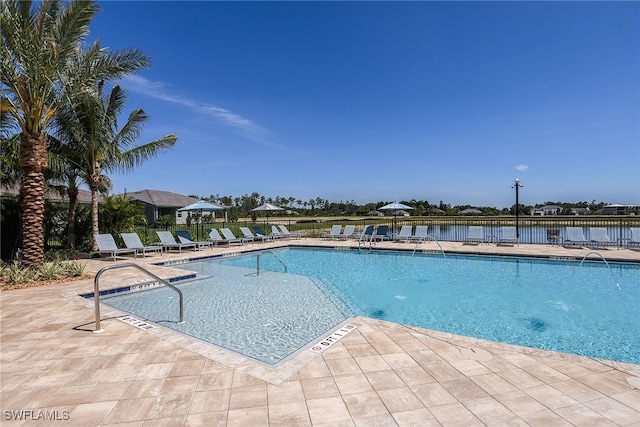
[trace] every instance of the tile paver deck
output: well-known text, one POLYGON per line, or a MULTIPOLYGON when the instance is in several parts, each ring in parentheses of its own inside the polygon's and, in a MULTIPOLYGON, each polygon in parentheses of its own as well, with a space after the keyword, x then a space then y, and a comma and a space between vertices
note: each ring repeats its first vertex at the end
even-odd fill
MULTIPOLYGON (((76 295, 93 291, 92 279, 64 284, 0 292, 0 370, 2 425, 77 425, 294 426, 351 426, 590 425, 640 426, 640 366, 514 346, 360 317, 348 321, 358 327, 320 354, 304 349, 274 369, 159 327, 146 331, 116 319, 123 314, 105 305, 101 313, 103 333, 95 334, 93 302, 76 295), (469 347, 484 357, 470 357, 469 347)), ((488 245, 467 247, 459 243, 442 242, 444 251, 538 255, 581 258, 590 250, 538 245, 507 247, 488 245)), ((238 250, 220 247, 209 250, 117 261, 143 264, 238 250)), ((143 281, 138 272, 119 268, 104 275, 103 288, 143 281)), ((252 249, 293 243, 297 245, 354 246, 354 242, 304 240, 248 245, 252 249)), ((607 259, 640 260, 640 252, 613 249, 600 251, 607 259)), ((101 259, 88 261, 87 271, 93 274, 114 262, 101 259)), ((178 274, 175 269, 152 266, 154 273, 166 278, 178 274)), ((376 248, 413 248, 415 244, 377 243, 376 248)), ((433 242, 426 242, 418 250, 440 250, 433 242)))

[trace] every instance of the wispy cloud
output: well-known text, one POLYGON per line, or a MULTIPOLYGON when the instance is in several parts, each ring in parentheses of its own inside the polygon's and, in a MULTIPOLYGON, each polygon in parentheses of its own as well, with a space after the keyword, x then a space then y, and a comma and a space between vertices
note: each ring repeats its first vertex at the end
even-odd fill
POLYGON ((146 96, 189 108, 199 113, 211 116, 223 123, 254 135, 263 137, 269 135, 269 131, 254 123, 250 120, 238 114, 221 107, 207 103, 202 103, 192 99, 171 94, 164 83, 155 81, 151 81, 142 77, 133 75, 134 76, 127 76, 123 79, 127 86, 127 89, 146 96))
POLYGON ((522 172, 526 172, 528 169, 528 165, 520 164, 516 166, 515 169, 522 172))

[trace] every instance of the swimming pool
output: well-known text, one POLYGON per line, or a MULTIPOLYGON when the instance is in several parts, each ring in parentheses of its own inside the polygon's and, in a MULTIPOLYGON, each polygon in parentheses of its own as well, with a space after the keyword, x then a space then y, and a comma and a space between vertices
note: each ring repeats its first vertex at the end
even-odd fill
MULTIPOLYGON (((245 347, 256 340, 266 343, 278 336, 272 347, 283 346, 289 339, 285 334, 317 323, 317 337, 351 315, 360 315, 420 327, 496 341, 630 363, 640 364, 640 265, 623 264, 567 261, 477 256, 448 256, 385 251, 339 251, 324 249, 288 248, 274 251, 278 258, 267 256, 261 258, 261 288, 255 283, 256 253, 185 264, 184 268, 212 278, 181 286, 183 293, 199 282, 205 285, 192 295, 185 293, 185 316, 189 316, 189 303, 194 298, 210 301, 227 320, 226 339, 240 343, 233 350, 246 355, 245 347), (231 294, 239 301, 246 301, 253 294, 260 295, 251 303, 260 308, 260 316, 271 316, 264 323, 260 317, 247 319, 236 310, 226 311, 231 294), (266 338, 247 337, 247 331, 234 329, 234 322, 243 322, 248 331, 253 331, 266 323, 266 338), (282 321, 286 333, 268 327, 282 321), (236 294, 233 283, 247 281, 236 294), (281 288, 283 281, 291 285, 281 288), (302 323, 296 316, 306 317, 302 323)), ((120 297, 105 299, 106 303, 151 320, 168 311, 161 308, 166 295, 150 300, 151 293, 141 292, 120 297), (126 304, 117 303, 125 299, 131 300, 126 304)), ((185 325, 206 331, 208 327, 200 320, 191 320, 187 317, 185 325)), ((306 335, 289 348, 288 355, 310 341, 306 335)), ((230 344, 211 341, 226 348, 230 344)), ((201 332, 184 332, 197 336, 201 332)))

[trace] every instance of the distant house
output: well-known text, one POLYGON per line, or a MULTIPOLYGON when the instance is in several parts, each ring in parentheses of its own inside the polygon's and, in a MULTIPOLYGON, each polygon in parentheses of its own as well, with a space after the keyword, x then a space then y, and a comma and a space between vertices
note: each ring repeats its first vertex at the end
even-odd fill
POLYGON ((571 213, 576 216, 589 215, 591 214, 591 212, 589 208, 571 208, 571 213))
POLYGON ((433 207, 435 208, 430 208, 428 212, 430 216, 431 215, 445 215, 446 213, 446 212, 438 208, 437 208, 433 207))
POLYGON ((483 213, 479 210, 474 208, 470 208, 468 209, 467 209, 460 211, 460 214, 467 215, 478 215, 483 213))
POLYGON ((368 213, 369 216, 383 216, 384 214, 382 212, 375 210, 373 210, 368 213))
POLYGON ((404 210, 395 210, 397 211, 393 211, 392 214, 394 216, 398 216, 409 217, 410 215, 410 213, 404 210))
POLYGON ((605 206, 594 213, 601 215, 637 215, 640 207, 639 205, 629 205, 615 204, 611 204, 605 206))
POLYGON ((562 211, 562 207, 561 207, 557 205, 547 205, 540 207, 531 209, 531 215, 534 216, 557 215, 559 215, 562 211))
MULTIPOLYGON (((182 195, 166 191, 154 190, 149 189, 132 192, 127 192, 126 195, 136 203, 144 207, 143 213, 147 219, 148 224, 154 224, 159 217, 167 215, 175 216, 177 224, 186 224, 190 212, 179 212, 178 209, 189 205, 198 201, 197 198, 182 195)), ((203 211, 203 215, 213 214, 215 218, 215 211, 203 211)))

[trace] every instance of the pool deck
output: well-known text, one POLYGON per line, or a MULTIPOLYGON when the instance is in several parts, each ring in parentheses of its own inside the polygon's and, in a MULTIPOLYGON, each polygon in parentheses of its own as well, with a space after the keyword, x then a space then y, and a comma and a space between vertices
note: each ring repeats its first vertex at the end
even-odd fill
MULTIPOLYGON (((486 341, 361 317, 348 321, 357 327, 319 354, 306 347, 274 368, 159 327, 146 330, 118 319, 123 314, 103 304, 101 312, 102 333, 96 333, 93 301, 76 296, 93 291, 93 279, 61 284, 0 292, 0 407, 3 426, 31 425, 96 426, 448 426, 498 425, 518 426, 640 426, 640 365, 619 363, 486 341)), ((88 260, 86 272, 94 274, 104 267, 134 261, 166 279, 181 274, 176 269, 151 265, 158 262, 287 245, 357 247, 353 241, 304 239, 272 243, 260 243, 138 258, 127 257, 114 262, 105 258, 88 260)), ((582 258, 593 250, 541 245, 502 247, 491 244, 472 246, 454 242, 440 243, 445 252, 582 258)), ((117 269, 106 272, 101 279, 101 289, 123 286, 147 280, 135 269, 117 269)), ((626 249, 598 249, 588 258, 640 262, 640 252, 626 249)), ((415 244, 385 242, 376 244, 376 249, 414 249, 415 244)), ((441 251, 435 241, 418 245, 418 250, 441 251)))

